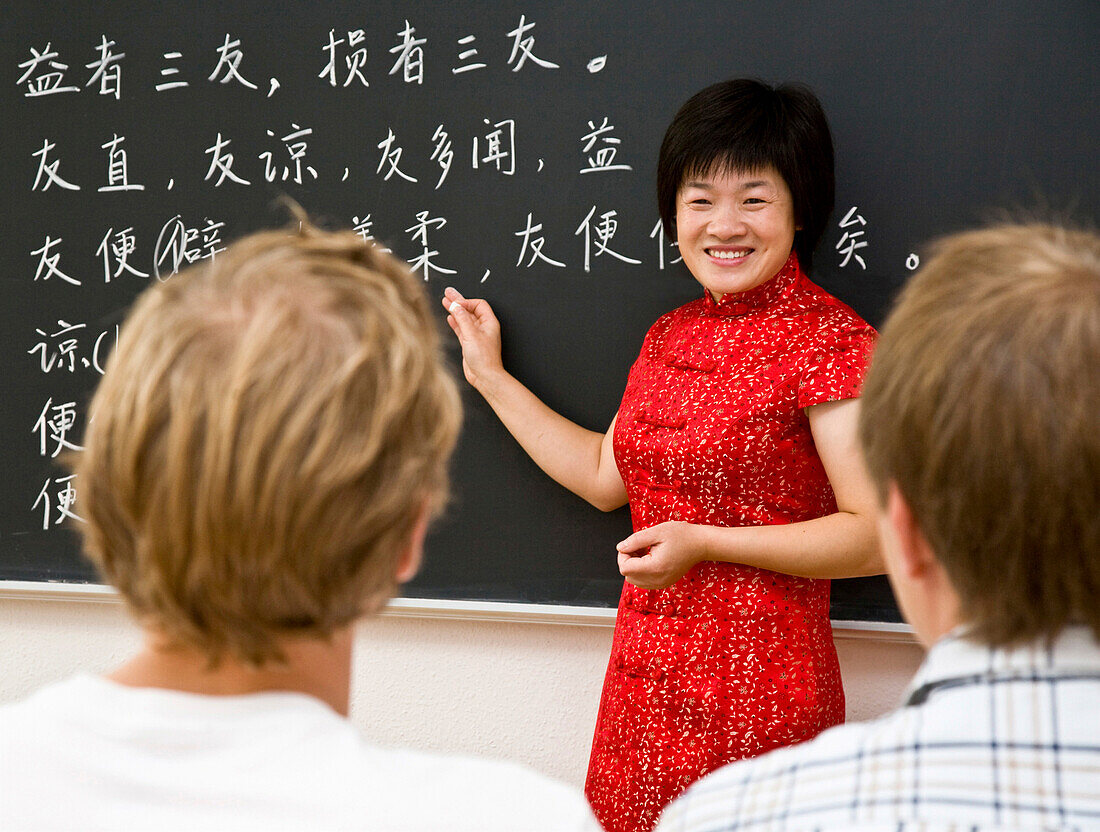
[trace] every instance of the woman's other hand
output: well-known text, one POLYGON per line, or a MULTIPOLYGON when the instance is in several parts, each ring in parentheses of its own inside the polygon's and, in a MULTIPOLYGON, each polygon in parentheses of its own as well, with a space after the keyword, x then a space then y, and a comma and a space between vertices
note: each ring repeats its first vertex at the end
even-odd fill
POLYGON ((502 372, 500 325, 489 303, 483 299, 465 299, 455 288, 447 287, 441 303, 448 312, 447 322, 458 338, 462 351, 462 366, 465 377, 470 384, 480 390, 485 381, 502 372))
POLYGON ((643 589, 663 589, 675 583, 694 565, 705 558, 704 541, 700 526, 686 522, 672 521, 662 523, 635 533, 617 544, 619 572, 631 583, 643 589))

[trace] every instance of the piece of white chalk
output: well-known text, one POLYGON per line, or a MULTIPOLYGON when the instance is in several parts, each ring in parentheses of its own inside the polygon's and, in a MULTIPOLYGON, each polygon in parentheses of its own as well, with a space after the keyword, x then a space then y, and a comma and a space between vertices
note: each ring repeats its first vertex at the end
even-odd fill
POLYGON ((449 308, 449 312, 453 314, 461 307, 458 301, 453 301, 449 308))

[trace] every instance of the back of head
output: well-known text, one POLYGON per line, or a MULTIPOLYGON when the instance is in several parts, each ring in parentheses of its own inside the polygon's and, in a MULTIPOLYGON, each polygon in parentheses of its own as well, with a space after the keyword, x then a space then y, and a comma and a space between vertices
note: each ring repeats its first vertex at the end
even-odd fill
POLYGON ((934 258, 906 285, 882 332, 864 391, 860 430, 868 465, 881 491, 895 481, 960 598, 962 612, 975 638, 996 646, 1055 636, 1067 623, 1087 624, 1100 639, 1100 274, 1100 235, 1042 225, 999 226, 943 239, 934 258))
POLYGON ((153 287, 137 299, 93 401, 85 448, 74 463, 86 511, 85 550, 107 580, 117 587, 140 622, 176 643, 198 649, 214 663, 226 656, 254 666, 282 656, 277 641, 286 636, 324 637, 384 603, 393 591, 395 566, 423 506, 439 507, 447 494, 446 465, 459 428, 460 408, 455 385, 442 364, 436 325, 423 290, 403 265, 349 233, 324 233, 304 224, 302 230, 258 233, 231 246, 226 254, 153 287))
POLYGON ((798 84, 786 84, 774 87, 754 79, 735 79, 713 84, 696 93, 681 107, 667 129, 658 157, 657 180, 658 206, 666 234, 675 241, 675 209, 677 192, 685 181, 694 176, 725 172, 747 172, 773 167, 786 183, 792 195, 796 227, 794 246, 804 270, 810 270, 815 249, 825 229, 835 198, 834 150, 830 128, 821 103, 808 87, 798 84))

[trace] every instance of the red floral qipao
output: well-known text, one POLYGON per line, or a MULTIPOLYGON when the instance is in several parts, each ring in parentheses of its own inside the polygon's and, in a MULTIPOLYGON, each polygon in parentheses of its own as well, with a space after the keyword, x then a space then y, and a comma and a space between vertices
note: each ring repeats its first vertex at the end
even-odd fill
MULTIPOLYGON (((837 511, 834 495, 814 445, 804 407, 858 396, 874 342, 875 331, 848 307, 805 278, 793 254, 778 274, 764 285, 714 301, 709 294, 663 316, 653 325, 631 370, 615 427, 614 452, 628 495, 635 531, 671 520, 730 527, 791 523, 820 517, 837 511)), ((844 699, 829 618, 829 581, 794 577, 737 564, 701 562, 671 588, 649 591, 624 584, 592 749, 586 792, 600 821, 612 832, 648 832, 663 807, 697 778, 723 764, 807 739, 844 719, 844 699)))

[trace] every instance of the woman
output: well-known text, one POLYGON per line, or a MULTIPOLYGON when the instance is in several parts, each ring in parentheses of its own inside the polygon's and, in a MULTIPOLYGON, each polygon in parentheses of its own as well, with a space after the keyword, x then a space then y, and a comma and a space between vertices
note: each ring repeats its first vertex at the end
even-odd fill
POLYGON ((612 832, 649 830, 665 804, 697 778, 725 763, 809 738, 844 719, 844 700, 829 620, 829 579, 881 572, 872 526, 873 492, 862 470, 855 442, 859 392, 875 333, 859 316, 804 276, 833 205, 833 148, 821 103, 806 89, 739 80, 709 86, 685 103, 666 132, 658 163, 658 202, 664 226, 704 291, 702 297, 661 317, 650 330, 630 374, 620 408, 606 435, 585 430, 551 411, 501 366, 499 325, 488 304, 447 289, 443 302, 462 347, 464 372, 532 458, 555 480, 603 510, 629 502, 635 533, 617 545, 619 569, 626 576, 593 745, 586 792, 600 820, 612 832))

